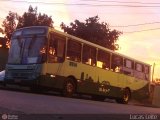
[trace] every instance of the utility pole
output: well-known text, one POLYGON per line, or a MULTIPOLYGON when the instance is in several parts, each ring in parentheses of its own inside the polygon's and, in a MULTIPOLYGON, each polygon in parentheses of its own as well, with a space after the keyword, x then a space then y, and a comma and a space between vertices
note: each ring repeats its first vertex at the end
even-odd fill
POLYGON ((155 62, 153 65, 152 76, 152 78, 151 82, 153 82, 154 71, 155 67, 155 62))

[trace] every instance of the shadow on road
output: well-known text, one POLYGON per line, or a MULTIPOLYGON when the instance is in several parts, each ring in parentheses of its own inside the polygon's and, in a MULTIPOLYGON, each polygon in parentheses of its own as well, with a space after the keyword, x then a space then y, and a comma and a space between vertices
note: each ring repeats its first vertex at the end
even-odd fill
MULTIPOLYGON (((11 91, 20 92, 26 93, 37 94, 52 96, 56 96, 63 97, 61 93, 59 92, 48 91, 46 92, 47 91, 41 92, 35 92, 31 91, 29 87, 23 87, 15 85, 11 85, 3 86, 1 83, 0 85, 0 89, 3 90, 11 91)), ((156 107, 151 105, 153 104, 150 103, 145 102, 143 103, 142 103, 135 100, 131 100, 128 104, 129 105, 141 106, 150 107, 156 107)), ((92 97, 88 95, 84 95, 76 94, 73 96, 73 98, 78 99, 88 100, 92 100, 93 101, 92 97)), ((106 99, 102 101, 98 101, 100 102, 104 102, 113 103, 119 104, 113 99, 106 99)))

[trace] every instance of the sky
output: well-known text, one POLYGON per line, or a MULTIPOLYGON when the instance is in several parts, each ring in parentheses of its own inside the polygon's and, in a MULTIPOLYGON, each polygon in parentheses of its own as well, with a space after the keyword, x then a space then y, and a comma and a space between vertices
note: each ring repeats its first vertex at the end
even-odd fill
POLYGON ((59 27, 62 21, 67 25, 77 19, 83 22, 88 18, 98 15, 100 19, 100 22, 105 22, 109 24, 111 30, 115 29, 124 32, 119 38, 117 43, 119 44, 120 48, 118 52, 128 56, 144 62, 148 63, 153 66, 155 62, 154 74, 154 78, 160 78, 160 20, 160 4, 159 0, 145 1, 147 0, 44 0, 0 0, 0 26, 3 21, 10 11, 15 12, 21 15, 28 10, 29 5, 32 5, 32 7, 38 7, 38 12, 44 13, 48 15, 48 16, 52 16, 54 22, 54 26, 56 29, 60 29, 59 27))

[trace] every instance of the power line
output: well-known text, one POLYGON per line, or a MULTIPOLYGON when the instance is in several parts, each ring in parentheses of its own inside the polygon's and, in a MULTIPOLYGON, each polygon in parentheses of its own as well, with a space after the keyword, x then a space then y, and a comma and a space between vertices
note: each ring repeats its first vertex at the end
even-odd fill
MULTIPOLYGON (((144 2, 132 2, 118 1, 112 1, 114 0, 110 1, 96 0, 80 0, 83 1, 87 2, 85 1, 99 2, 107 2, 105 3, 109 2, 110 4, 110 2, 115 3, 128 3, 131 4, 129 3, 134 4, 132 3, 141 4, 160 4, 160 2, 146 2, 148 3, 144 2)), ((17 2, 21 2, 34 3, 38 3, 51 4, 56 4, 53 2, 46 2, 38 1, 40 2, 36 1, 37 2, 33 1, 35 2, 24 0, 19 1, 21 0, 0 0, 3 1, 8 1, 17 2)))
MULTIPOLYGON (((95 13, 101 15, 105 14, 109 15, 108 14, 115 15, 119 14, 117 15, 128 15, 133 14, 131 15, 135 14, 133 15, 139 15, 148 14, 146 15, 151 14, 153 15, 154 14, 160 14, 160 12, 155 12, 157 13, 153 12, 140 12, 142 11, 134 13, 130 13, 126 11, 125 12, 121 12, 117 11, 118 12, 103 11, 100 12, 99 10, 98 13, 95 13)), ((93 12, 91 11, 84 11, 86 12, 82 11, 72 11, 72 13, 80 13, 87 14, 85 13, 90 14, 93 12)), ((1 11, 10 12, 6 10, 3 10, 1 7, 0 9, 1 11)), ((58 12, 62 12, 61 10, 54 10, 58 12)), ((67 13, 65 12, 63 10, 63 13, 67 13)), ((13 9, 14 9, 14 8, 13 7, 13 9)), ((53 9, 52 10, 53 12, 53 9)), ((113 27, 114 27, 114 26, 113 25, 113 27)))
POLYGON ((126 25, 120 26, 122 25, 114 26, 109 26, 112 27, 132 27, 145 25, 158 24, 160 23, 160 22, 152 22, 148 23, 142 23, 138 24, 126 25))
POLYGON ((135 5, 121 4, 122 5, 116 4, 94 4, 80 3, 58 3, 54 2, 56 3, 52 2, 32 2, 24 0, 23 1, 13 0, 0 0, 3 1, 7 1, 16 2, 20 2, 18 3, 22 2, 25 3, 23 2, 28 3, 38 3, 43 4, 47 4, 51 5, 49 4, 56 5, 61 5, 76 6, 83 6, 98 7, 136 7, 141 8, 139 7, 148 8, 155 8, 160 7, 160 6, 146 5, 148 6, 144 5, 135 5))
POLYGON ((126 34, 133 33, 144 32, 149 31, 160 30, 160 28, 153 28, 151 29, 140 30, 138 31, 139 30, 135 31, 127 32, 122 32, 124 33, 128 33, 126 34))
POLYGON ((118 1, 111 1, 97 0, 80 0, 83 1, 87 1, 96 2, 105 3, 103 2, 108 3, 121 3, 134 4, 132 3, 137 4, 160 4, 159 2, 146 2, 148 3, 144 2, 146 3, 142 2, 132 2, 118 1))
MULTIPOLYGON (((15 0, 2 0, 0 1, 5 1, 20 2, 35 3, 50 4, 66 5, 84 5, 99 6, 106 6, 106 5, 102 5, 88 4, 83 4, 85 3, 79 4, 81 3, 77 4, 72 4, 60 3, 46 2, 29 2, 25 0, 21 1, 15 0)), ((160 22, 152 22, 150 23, 144 23, 131 25, 117 26, 110 26, 113 27, 128 27, 137 26, 146 25, 160 23, 160 22)), ((131 33, 142 32, 146 31, 159 30, 160 28, 155 28, 151 29, 141 30, 137 31, 125 32, 123 33, 131 33)), ((128 6, 132 7, 130 6, 134 7, 134 5, 107 5, 108 6, 127 6, 130 7, 128 6)), ((144 4, 144 3, 138 2, 120 2, 122 3, 139 3, 144 4)), ((107 1, 110 2, 118 2, 120 1, 107 1)), ((145 3, 146 4, 154 4, 152 3, 145 3)), ((145 7, 152 7, 150 6, 142 6, 145 7)), ((152 6, 155 7, 160 7, 160 6, 152 6)), ((141 6, 136 6, 139 7, 143 7, 141 6)))

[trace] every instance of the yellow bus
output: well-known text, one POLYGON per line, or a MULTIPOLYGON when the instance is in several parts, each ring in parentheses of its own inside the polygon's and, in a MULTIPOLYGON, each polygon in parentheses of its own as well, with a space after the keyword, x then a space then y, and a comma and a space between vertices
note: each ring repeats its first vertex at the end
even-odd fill
POLYGON ((95 44, 71 35, 61 32, 49 27, 43 26, 32 26, 19 29, 14 32, 11 39, 11 45, 9 51, 8 62, 6 66, 5 83, 8 84, 13 84, 29 86, 33 89, 37 88, 39 91, 43 88, 60 91, 64 96, 71 97, 74 93, 79 94, 84 94, 89 95, 98 100, 103 100, 106 98, 110 98, 114 99, 119 103, 126 104, 132 98, 143 98, 149 96, 149 89, 151 66, 145 63, 110 50, 101 46, 95 44))

